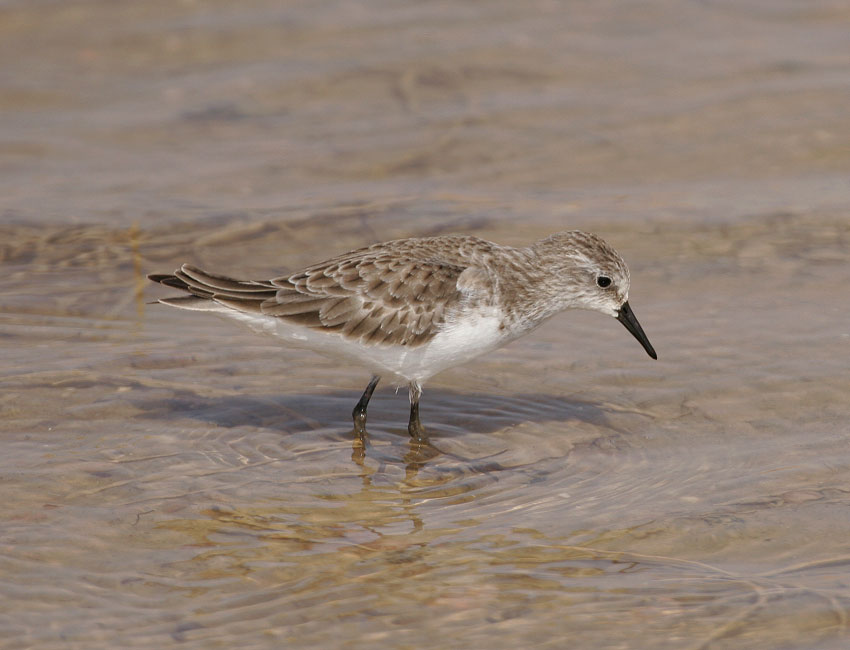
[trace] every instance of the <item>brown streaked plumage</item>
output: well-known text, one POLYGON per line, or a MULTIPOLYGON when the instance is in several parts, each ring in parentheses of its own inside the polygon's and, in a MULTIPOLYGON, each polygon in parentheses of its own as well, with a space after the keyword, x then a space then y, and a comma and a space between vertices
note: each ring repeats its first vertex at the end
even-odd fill
POLYGON ((408 383, 411 403, 410 435, 419 441, 426 438, 417 414, 421 386, 430 376, 500 346, 533 329, 554 314, 568 308, 593 309, 617 317, 655 359, 655 353, 628 305, 629 272, 621 257, 603 239, 589 233, 574 231, 554 234, 526 248, 505 247, 472 236, 447 236, 396 240, 365 247, 271 280, 241 281, 185 265, 170 275, 150 275, 153 281, 185 291, 189 295, 160 299, 164 304, 191 310, 210 311, 243 321, 256 330, 282 337, 289 342, 368 365, 375 374, 354 411, 355 429, 364 431, 367 404, 381 374, 389 374, 408 383))

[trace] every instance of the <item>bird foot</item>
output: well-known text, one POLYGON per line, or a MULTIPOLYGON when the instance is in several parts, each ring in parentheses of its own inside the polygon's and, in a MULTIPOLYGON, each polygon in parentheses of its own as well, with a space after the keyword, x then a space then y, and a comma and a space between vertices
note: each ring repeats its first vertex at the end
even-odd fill
POLYGON ((366 432, 366 410, 355 409, 352 414, 354 430, 357 435, 360 436, 364 435, 366 432))
POLYGON ((412 440, 413 441, 420 444, 429 444, 429 438, 424 428, 419 421, 411 421, 408 426, 408 432, 412 440))

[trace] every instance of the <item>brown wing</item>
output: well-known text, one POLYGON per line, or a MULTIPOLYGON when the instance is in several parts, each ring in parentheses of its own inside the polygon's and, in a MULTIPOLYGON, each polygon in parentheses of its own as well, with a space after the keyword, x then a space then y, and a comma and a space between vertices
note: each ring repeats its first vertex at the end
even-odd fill
POLYGON ((190 265, 184 265, 172 275, 149 275, 151 280, 189 292, 197 299, 208 299, 241 311, 265 314, 308 327, 330 331, 370 344, 398 344, 414 347, 430 340, 445 320, 446 312, 463 298, 457 282, 465 267, 436 260, 414 260, 370 249, 364 249, 315 265, 295 274, 266 281, 241 281, 207 272, 190 265))
POLYGON ((431 340, 445 319, 446 311, 462 298, 456 282, 465 268, 436 260, 418 260, 367 249, 309 267, 293 275, 274 279, 270 282, 278 289, 276 295, 262 303, 262 312, 308 326, 334 331, 369 344, 395 344, 416 346, 431 340))

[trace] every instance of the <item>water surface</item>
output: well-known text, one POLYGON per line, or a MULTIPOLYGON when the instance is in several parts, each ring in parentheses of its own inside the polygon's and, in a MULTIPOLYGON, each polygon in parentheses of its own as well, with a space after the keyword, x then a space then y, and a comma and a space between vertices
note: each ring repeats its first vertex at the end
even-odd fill
POLYGON ((850 242, 849 12, 840 2, 493 3, 461 5, 433 3, 112 3, 7 2, 0 12, 2 79, 0 294, 2 494, 0 509, 0 646, 11 648, 406 648, 838 648, 846 646, 850 589, 850 431, 850 328, 847 318, 850 242), (231 323, 147 303, 167 291, 142 279, 187 261, 241 277, 267 277, 382 238, 462 231, 517 246, 564 228, 592 229, 620 249, 633 271, 631 303, 660 356, 654 363, 619 324, 596 313, 563 313, 525 339, 427 383, 421 409, 436 449, 411 447, 406 434, 407 396, 382 385, 370 408, 368 446, 354 444, 349 416, 369 373, 255 336, 231 323))

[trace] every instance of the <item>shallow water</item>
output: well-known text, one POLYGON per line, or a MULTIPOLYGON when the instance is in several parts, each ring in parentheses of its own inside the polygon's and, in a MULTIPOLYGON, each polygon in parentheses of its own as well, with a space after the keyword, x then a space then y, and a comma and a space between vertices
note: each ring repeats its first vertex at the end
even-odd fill
POLYGON ((850 599, 850 327, 847 320, 850 243, 849 12, 842 2, 795 2, 405 3, 92 3, 12 2, 0 9, 2 195, 0 327, 0 478, 0 648, 407 648, 845 648, 850 599), (416 449, 406 439, 407 396, 381 385, 370 408, 368 447, 355 445, 349 415, 369 375, 305 351, 287 349, 217 319, 146 303, 167 292, 142 278, 188 261, 235 275, 265 277, 369 242, 401 236, 461 231, 516 245, 573 226, 600 233, 624 254, 632 270, 631 303, 660 356, 654 363, 619 324, 596 313, 563 313, 527 338, 428 382, 421 407, 436 449, 416 449))

